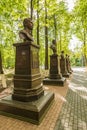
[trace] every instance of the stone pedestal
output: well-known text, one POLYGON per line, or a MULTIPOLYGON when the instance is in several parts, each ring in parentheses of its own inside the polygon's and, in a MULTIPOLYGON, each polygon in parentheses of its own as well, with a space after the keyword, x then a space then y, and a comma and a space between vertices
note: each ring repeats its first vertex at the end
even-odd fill
POLYGON ((65 80, 65 78, 63 78, 60 72, 60 64, 59 59, 57 54, 54 54, 50 56, 50 64, 49 77, 44 79, 43 82, 43 84, 48 85, 57 85, 64 86, 65 80))
POLYGON ((66 66, 68 73, 72 74, 72 71, 70 62, 69 55, 66 54, 66 66))
POLYGON ((23 120, 26 120, 33 123, 38 124, 40 123, 44 116, 46 112, 54 98, 54 94, 51 92, 45 92, 43 89, 41 82, 41 77, 39 69, 39 46, 34 44, 31 42, 27 42, 23 43, 18 43, 13 45, 16 47, 16 56, 14 81, 14 87, 13 94, 7 97, 3 98, 0 102, 0 110, 2 114, 3 112, 7 115, 13 116, 14 117, 19 118, 23 120))
POLYGON ((44 93, 43 88, 41 84, 41 77, 39 69, 39 52, 38 50, 39 48, 40 47, 34 44, 33 45, 31 41, 30 43, 26 43, 14 44, 14 45, 16 48, 16 58, 15 67, 14 84, 14 91, 12 95, 12 98, 16 100, 23 101, 31 101, 36 100, 41 97, 44 93))
POLYGON ((60 71, 63 77, 67 77, 68 79, 69 75, 69 74, 66 67, 66 59, 61 57, 60 60, 60 71))

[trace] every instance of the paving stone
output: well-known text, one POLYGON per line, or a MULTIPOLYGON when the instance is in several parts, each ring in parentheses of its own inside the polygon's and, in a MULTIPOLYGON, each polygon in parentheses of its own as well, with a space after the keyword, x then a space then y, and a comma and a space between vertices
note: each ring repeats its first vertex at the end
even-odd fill
MULTIPOLYGON (((64 127, 68 126, 68 127, 67 130, 68 130, 68 128, 73 130, 87 130, 87 84, 86 86, 87 81, 84 79, 84 75, 86 78, 87 74, 86 75, 84 70, 83 73, 79 71, 77 71, 73 73, 73 77, 72 77, 68 92, 66 96, 66 98, 67 102, 64 103, 62 108, 61 111, 61 112, 58 118, 59 118, 59 120, 62 120, 63 114, 67 116, 66 117, 65 122, 63 118, 64 127), (82 97, 86 96, 86 99, 82 97), (66 120, 68 121, 66 124, 66 120), (69 127, 70 125, 70 128, 69 127)), ((54 130, 60 130, 59 129, 59 128, 57 124, 58 124, 58 120, 57 120, 56 125, 56 129, 54 127, 54 130)))
MULTIPOLYGON (((82 70, 81 68, 81 70, 77 68, 76 70, 75 68, 73 74, 69 80, 67 80, 68 84, 67 85, 63 87, 55 86, 44 86, 44 89, 51 91, 55 93, 55 100, 44 118, 40 125, 35 125, 28 122, 21 121, 13 118, 0 115, 0 130, 87 130, 87 72, 84 67, 82 70), (66 98, 65 96, 66 94, 66 98), (63 107, 62 105, 63 103, 63 107)), ((1 98, 9 94, 9 91, 11 94, 11 89, 10 91, 9 88, 2 93, 0 93, 0 98, 1 98)))

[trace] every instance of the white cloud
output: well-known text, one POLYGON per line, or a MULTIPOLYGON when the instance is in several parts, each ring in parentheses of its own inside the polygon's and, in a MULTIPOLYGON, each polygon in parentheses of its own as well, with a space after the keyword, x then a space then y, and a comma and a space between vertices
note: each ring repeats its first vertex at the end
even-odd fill
POLYGON ((70 12, 73 8, 74 6, 74 2, 77 0, 65 0, 68 4, 68 8, 70 12))
POLYGON ((80 42, 79 39, 75 36, 73 34, 71 41, 70 39, 69 49, 73 51, 74 51, 74 49, 78 46, 80 48, 82 44, 81 40, 80 42))

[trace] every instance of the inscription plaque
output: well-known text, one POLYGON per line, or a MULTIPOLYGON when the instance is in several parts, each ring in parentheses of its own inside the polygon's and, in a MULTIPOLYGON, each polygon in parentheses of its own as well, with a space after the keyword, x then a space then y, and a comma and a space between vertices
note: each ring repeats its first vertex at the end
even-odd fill
POLYGON ((32 69, 39 68, 39 57, 38 59, 39 56, 37 51, 35 50, 33 51, 32 52, 32 69))

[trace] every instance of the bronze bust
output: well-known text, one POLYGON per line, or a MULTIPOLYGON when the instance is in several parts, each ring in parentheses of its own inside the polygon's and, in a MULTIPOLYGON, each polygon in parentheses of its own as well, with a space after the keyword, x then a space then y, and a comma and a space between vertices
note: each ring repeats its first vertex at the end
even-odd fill
POLYGON ((33 23, 31 19, 29 18, 25 18, 23 22, 24 29, 20 31, 19 30, 19 35, 20 39, 23 39, 25 41, 34 41, 31 33, 33 29, 33 23))
POLYGON ((61 51, 61 55, 60 56, 62 60, 65 60, 64 51, 61 51))
POLYGON ((58 53, 57 52, 56 40, 52 40, 52 43, 50 47, 52 49, 53 53, 54 54, 58 53))

